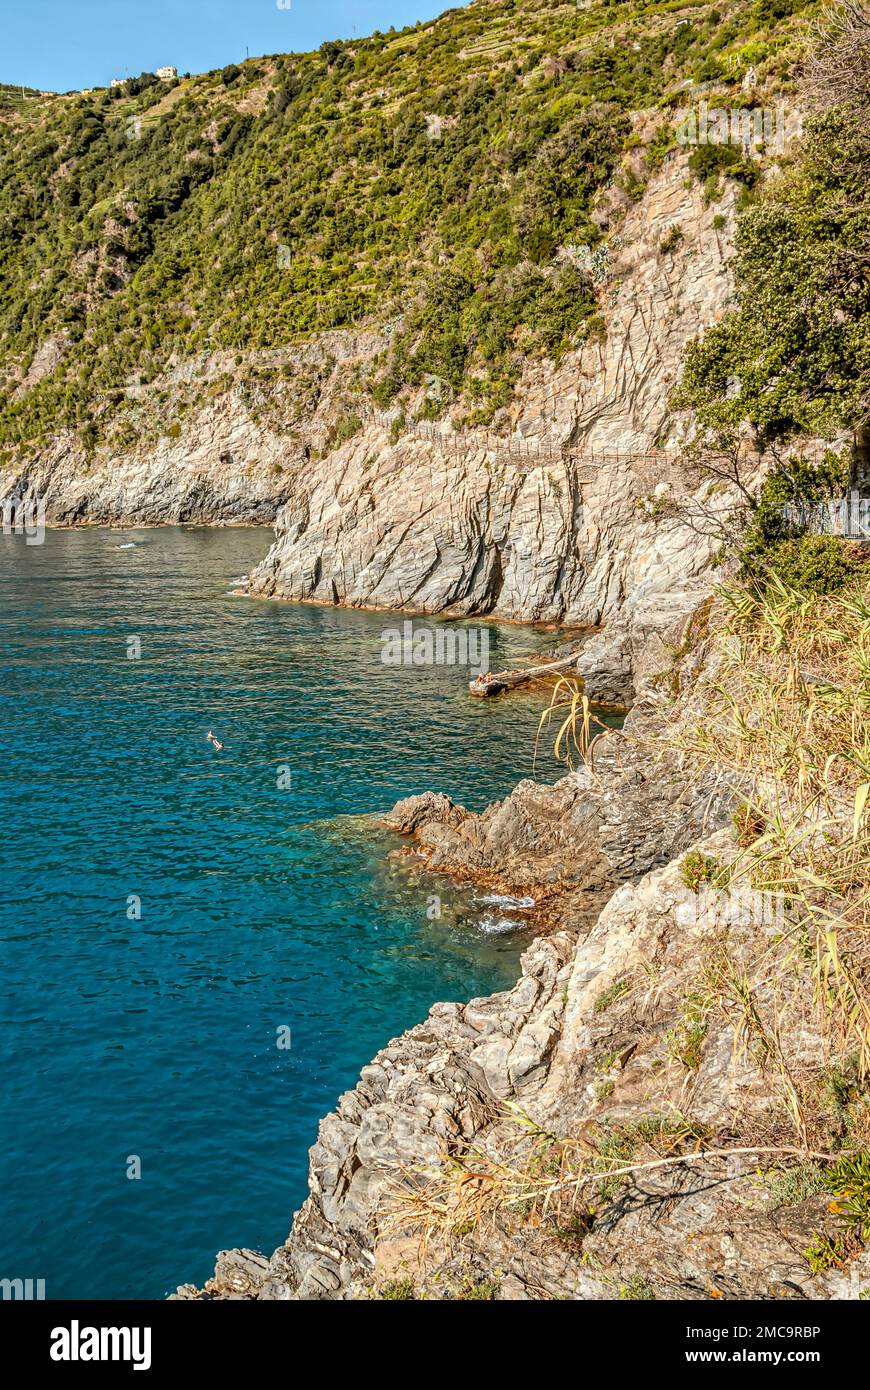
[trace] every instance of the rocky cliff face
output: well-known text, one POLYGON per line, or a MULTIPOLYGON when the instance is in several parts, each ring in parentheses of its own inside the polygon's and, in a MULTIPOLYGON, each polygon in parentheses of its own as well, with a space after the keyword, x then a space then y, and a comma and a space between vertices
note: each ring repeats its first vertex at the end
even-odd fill
POLYGON ((678 375, 684 342, 724 312, 731 292, 726 267, 734 192, 708 208, 681 155, 672 155, 636 203, 612 190, 602 195, 596 215, 608 239, 593 255, 584 247, 563 247, 562 255, 587 263, 601 287, 606 336, 592 339, 560 363, 529 363, 512 407, 497 424, 502 440, 475 430, 429 439, 371 417, 341 447, 331 447, 359 403, 363 376, 387 340, 376 333, 330 333, 298 348, 257 354, 216 353, 178 364, 154 383, 128 386, 122 431, 87 457, 67 439, 57 438, 40 456, 0 464, 0 487, 45 500, 48 524, 272 521, 277 514, 277 542, 249 582, 254 595, 464 615, 486 613, 513 619, 600 623, 626 612, 641 640, 689 609, 704 586, 712 544, 651 514, 649 501, 691 487, 663 446, 678 444, 683 425, 669 416, 666 398, 678 375), (683 237, 671 251, 660 250, 665 235, 678 225, 683 237))
MULTIPOLYGON (((835 1225, 812 1163, 792 1167, 797 1067, 816 1084, 829 1060, 813 1017, 812 974, 788 968, 773 988, 757 987, 781 923, 774 923, 756 891, 711 906, 686 884, 686 849, 727 862, 737 855, 727 787, 688 778, 662 737, 674 722, 704 713, 704 678, 716 675, 712 644, 703 634, 667 680, 645 685, 622 733, 608 738, 593 766, 548 788, 524 782, 503 802, 476 816, 431 793, 399 803, 388 820, 432 866, 487 879, 548 901, 552 927, 523 956, 521 976, 513 990, 466 1004, 436 1004, 425 1021, 383 1048, 323 1122, 310 1155, 310 1194, 284 1244, 269 1257, 248 1250, 223 1252, 205 1289, 179 1288, 179 1298, 328 1299, 394 1297, 397 1283, 429 1298, 843 1298, 870 1270, 870 1256, 858 1246, 820 1273, 802 1253, 835 1225), (618 1177, 577 1187, 578 1155, 592 1163, 591 1174, 620 1170, 618 1177)), ((817 1118, 802 1100, 799 1121, 811 1129, 817 1118)))
MULTIPOLYGON (((705 206, 700 186, 688 178, 684 157, 678 154, 654 176, 640 201, 629 205, 593 266, 602 282, 607 337, 592 339, 559 365, 529 366, 504 428, 511 434, 504 444, 473 430, 455 440, 401 435, 392 444, 388 425, 373 420, 343 447, 295 476, 292 491, 278 519, 276 545, 249 581, 251 594, 462 615, 487 613, 508 618, 596 624, 628 612, 640 629, 658 629, 692 606, 705 583, 713 543, 682 527, 664 526, 644 500, 685 493, 693 485, 672 461, 684 426, 668 414, 667 397, 679 374, 683 345, 726 310, 731 292, 726 266, 733 194, 714 209, 705 206), (676 250, 661 252, 661 242, 675 225, 683 232, 676 250)), ((604 197, 598 214, 604 223, 617 214, 604 197)), ((585 247, 570 253, 588 259, 585 247)))
POLYGON ((208 353, 178 363, 152 383, 129 385, 119 428, 89 456, 68 436, 59 435, 38 455, 0 461, 0 494, 43 500, 48 525, 239 524, 272 524, 282 503, 298 488, 293 475, 306 467, 313 440, 322 443, 344 408, 343 400, 360 364, 368 361, 384 342, 377 334, 328 333, 300 346, 266 352, 208 353))

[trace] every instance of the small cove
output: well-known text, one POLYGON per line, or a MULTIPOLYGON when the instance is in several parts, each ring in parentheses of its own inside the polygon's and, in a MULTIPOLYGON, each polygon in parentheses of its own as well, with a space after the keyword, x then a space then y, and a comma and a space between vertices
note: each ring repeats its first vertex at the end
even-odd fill
MULTIPOLYGON (((0 543, 2 653, 0 795, 3 802, 0 1044, 5 1081, 2 1178, 16 1200, 0 1237, 4 1271, 46 1280, 47 1298, 159 1298, 181 1281, 208 1278, 217 1249, 238 1244, 272 1250, 306 1194, 307 1154, 319 1120, 377 1050, 443 999, 466 999, 511 985, 528 934, 511 928, 511 905, 447 885, 442 918, 429 920, 426 882, 388 858, 392 841, 360 819, 414 792, 435 788, 478 810, 529 774, 540 700, 472 701, 463 668, 384 666, 380 638, 394 616, 233 598, 231 584, 265 554, 270 534, 262 529, 51 531, 37 548, 9 536, 0 543), (225 746, 218 754, 205 739, 211 729, 225 746), (141 1178, 126 1176, 133 1156, 141 1161, 141 1178)), ((486 622, 494 671, 554 642, 553 633, 486 622)), ((535 775, 552 781, 559 769, 544 756, 535 775)))

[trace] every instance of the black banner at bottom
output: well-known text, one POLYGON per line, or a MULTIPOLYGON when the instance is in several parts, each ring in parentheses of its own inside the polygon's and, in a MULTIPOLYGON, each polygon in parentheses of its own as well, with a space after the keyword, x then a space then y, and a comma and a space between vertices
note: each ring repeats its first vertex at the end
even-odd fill
MULTIPOLYGON (((299 1345, 305 1365, 310 1365, 313 1331, 338 1332, 353 1324, 353 1340, 325 1342, 331 1378, 340 1373, 344 1346, 350 1367, 359 1368, 368 1336, 385 1337, 408 1330, 407 1310, 385 1314, 376 1301, 357 1303, 234 1302, 33 1302, 0 1302, 0 1318, 5 1364, 58 1376, 96 1376, 101 1370, 141 1376, 183 1372, 251 1373, 253 1365, 273 1358, 292 1374, 292 1348, 299 1345)), ((829 1373, 854 1365, 857 1339, 866 1337, 870 1307, 858 1300, 837 1302, 561 1302, 544 1310, 525 1304, 503 1325, 498 1311, 460 1314, 460 1324, 443 1325, 443 1315, 430 1302, 410 1325, 428 1335, 455 1330, 481 1338, 488 1370, 504 1356, 507 1369, 517 1371, 515 1359, 529 1332, 559 1337, 560 1359, 570 1345, 579 1375, 590 1356, 603 1357, 613 1372, 672 1373, 680 1367, 702 1383, 710 1371, 763 1365, 773 1376, 802 1368, 829 1373)))

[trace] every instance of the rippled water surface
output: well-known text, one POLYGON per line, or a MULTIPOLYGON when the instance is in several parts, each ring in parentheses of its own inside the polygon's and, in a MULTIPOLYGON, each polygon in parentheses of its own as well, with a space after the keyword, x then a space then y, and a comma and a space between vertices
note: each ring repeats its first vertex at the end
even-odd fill
MULTIPOLYGON (((306 1192, 307 1152, 321 1117, 376 1050, 442 999, 465 999, 512 984, 524 938, 498 903, 477 902, 442 881, 443 917, 426 917, 432 882, 387 857, 393 841, 351 817, 388 808, 401 795, 436 787, 478 810, 529 773, 538 705, 528 697, 489 703, 468 698, 464 669, 382 665, 380 634, 394 617, 232 597, 230 585, 266 552, 271 534, 263 530, 170 530, 49 532, 42 547, 0 537, 0 811, 0 1061, 3 1071, 1 1277, 45 1278, 47 1297, 160 1297, 177 1283, 209 1276, 217 1249, 238 1245, 273 1250, 306 1192), (290 1028, 291 1047, 278 1048, 279 1030, 290 1028), (279 769, 289 769, 291 787, 278 789, 279 769), (219 753, 205 739, 210 729, 225 745, 219 753)), ((489 624, 493 670, 549 641, 545 634, 489 624)))

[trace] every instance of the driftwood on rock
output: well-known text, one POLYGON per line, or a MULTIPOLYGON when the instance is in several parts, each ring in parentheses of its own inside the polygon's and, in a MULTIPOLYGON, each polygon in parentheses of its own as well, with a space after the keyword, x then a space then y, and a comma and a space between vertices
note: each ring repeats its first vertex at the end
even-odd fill
POLYGON ((471 695, 481 697, 495 696, 515 687, 544 677, 566 671, 576 666, 578 651, 574 651, 571 655, 554 662, 524 669, 509 670, 498 673, 489 672, 480 675, 468 684, 471 695))

